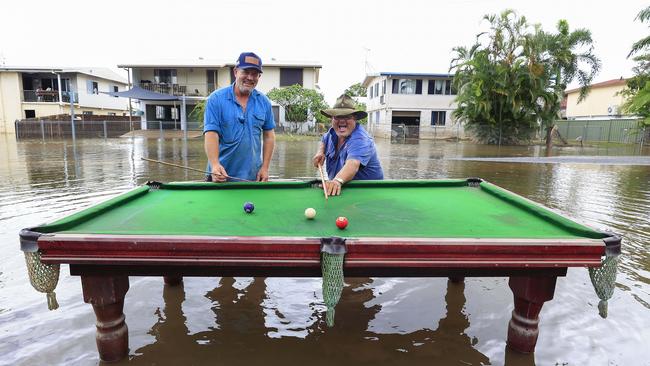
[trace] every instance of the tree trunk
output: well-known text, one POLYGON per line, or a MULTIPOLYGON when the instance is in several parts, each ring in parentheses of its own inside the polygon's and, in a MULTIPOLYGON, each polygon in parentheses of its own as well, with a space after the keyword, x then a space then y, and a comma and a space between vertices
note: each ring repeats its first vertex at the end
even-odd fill
POLYGON ((552 136, 553 126, 548 126, 546 129, 546 145, 547 153, 549 152, 552 147, 552 136))

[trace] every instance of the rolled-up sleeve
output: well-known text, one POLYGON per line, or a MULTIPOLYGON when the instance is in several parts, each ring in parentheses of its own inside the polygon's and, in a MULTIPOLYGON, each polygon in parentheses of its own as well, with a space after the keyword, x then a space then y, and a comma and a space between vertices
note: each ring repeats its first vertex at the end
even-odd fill
POLYGON ((275 123, 274 117, 272 109, 272 104, 271 106, 270 101, 266 106, 266 117, 264 123, 263 127, 262 125, 263 130, 270 130, 274 129, 276 124, 275 123))
POLYGON ((219 106, 217 99, 212 96, 207 99, 204 114, 204 126, 203 133, 210 131, 217 132, 220 136, 222 135, 221 126, 219 106))
POLYGON ((346 160, 352 159, 360 161, 361 165, 366 166, 369 162, 373 155, 375 151, 372 139, 362 138, 352 138, 348 143, 348 152, 346 160))

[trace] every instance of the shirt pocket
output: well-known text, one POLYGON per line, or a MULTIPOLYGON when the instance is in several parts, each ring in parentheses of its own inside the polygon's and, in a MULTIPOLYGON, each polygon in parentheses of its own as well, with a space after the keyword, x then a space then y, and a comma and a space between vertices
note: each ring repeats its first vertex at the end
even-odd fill
POLYGON ((258 134, 262 131, 265 121, 265 115, 262 113, 255 113, 254 112, 252 121, 254 132, 255 130, 258 134))
POLYGON ((224 143, 229 144, 233 143, 237 141, 241 138, 242 133, 244 129, 244 123, 245 121, 243 115, 241 115, 236 111, 229 112, 231 113, 225 112, 221 124, 221 136, 220 136, 224 143))

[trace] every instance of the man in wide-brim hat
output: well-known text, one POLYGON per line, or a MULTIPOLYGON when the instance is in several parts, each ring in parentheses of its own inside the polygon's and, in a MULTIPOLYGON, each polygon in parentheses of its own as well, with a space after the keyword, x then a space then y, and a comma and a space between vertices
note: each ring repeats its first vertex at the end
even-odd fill
POLYGON ((356 110, 356 102, 348 95, 342 95, 336 101, 333 108, 321 110, 321 114, 331 119, 331 128, 325 133, 320 142, 318 151, 313 158, 314 167, 318 167, 325 163, 328 179, 325 184, 328 195, 339 195, 344 184, 351 180, 383 180, 383 172, 378 157, 374 141, 365 129, 357 121, 366 117, 367 112, 356 110))

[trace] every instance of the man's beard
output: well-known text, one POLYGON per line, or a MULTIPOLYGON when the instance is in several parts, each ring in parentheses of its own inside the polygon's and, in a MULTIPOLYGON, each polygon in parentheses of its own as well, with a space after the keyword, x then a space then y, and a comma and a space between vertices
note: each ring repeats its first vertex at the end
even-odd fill
POLYGON ((254 88, 255 87, 247 87, 242 83, 237 83, 237 85, 236 85, 240 93, 240 94, 247 95, 251 93, 254 88))

